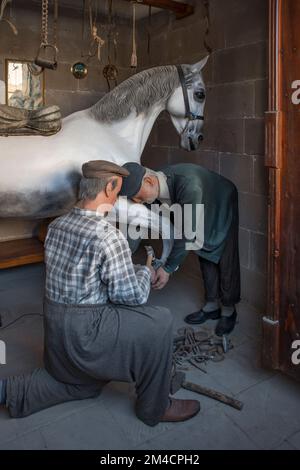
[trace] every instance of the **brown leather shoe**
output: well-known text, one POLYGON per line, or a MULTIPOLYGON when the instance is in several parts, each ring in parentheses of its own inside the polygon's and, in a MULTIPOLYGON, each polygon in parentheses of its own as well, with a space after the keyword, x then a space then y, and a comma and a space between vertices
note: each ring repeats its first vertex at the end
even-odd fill
POLYGON ((161 417, 160 422, 178 422, 187 420, 191 418, 197 414, 200 410, 200 402, 196 400, 187 400, 171 398, 170 400, 170 404, 162 418, 161 417))

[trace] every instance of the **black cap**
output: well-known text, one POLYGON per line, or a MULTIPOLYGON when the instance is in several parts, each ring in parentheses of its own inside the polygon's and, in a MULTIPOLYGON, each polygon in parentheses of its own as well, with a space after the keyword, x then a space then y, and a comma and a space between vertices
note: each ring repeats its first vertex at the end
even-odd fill
POLYGON ((146 168, 141 165, 134 162, 129 162, 125 164, 124 163, 123 168, 129 172, 129 176, 123 179, 122 187, 119 195, 123 196, 127 196, 127 198, 131 198, 135 196, 139 191, 142 185, 143 178, 146 172, 146 168))

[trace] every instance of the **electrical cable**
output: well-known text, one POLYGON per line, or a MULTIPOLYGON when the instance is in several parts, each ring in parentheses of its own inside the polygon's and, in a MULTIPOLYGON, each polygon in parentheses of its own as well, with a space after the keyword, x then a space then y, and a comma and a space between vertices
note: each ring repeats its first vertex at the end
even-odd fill
POLYGON ((39 316, 43 317, 44 315, 40 313, 26 313, 28 314, 24 314, 18 317, 9 323, 3 326, 2 325, 2 320, 0 315, 0 331, 2 331, 7 328, 11 326, 17 322, 21 319, 27 316, 39 316))

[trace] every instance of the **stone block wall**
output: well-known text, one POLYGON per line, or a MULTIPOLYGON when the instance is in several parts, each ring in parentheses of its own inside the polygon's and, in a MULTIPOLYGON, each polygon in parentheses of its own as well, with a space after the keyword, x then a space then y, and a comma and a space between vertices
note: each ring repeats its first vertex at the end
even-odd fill
MULTIPOLYGON (((266 304, 267 220, 267 193, 268 189, 267 172, 264 166, 264 113, 267 108, 267 63, 266 50, 268 17, 267 0, 210 0, 210 28, 207 40, 213 50, 204 73, 207 90, 207 101, 205 115, 204 141, 199 151, 189 153, 179 148, 179 139, 167 114, 162 114, 155 125, 143 155, 143 163, 154 168, 180 162, 191 162, 200 164, 227 177, 235 183, 239 191, 240 211, 240 249, 242 273, 242 297, 263 312, 266 304)), ((153 19, 151 47, 151 55, 147 54, 147 20, 141 20, 139 34, 139 55, 142 62, 141 67, 146 67, 167 64, 190 63, 196 62, 207 54, 204 46, 205 24, 204 17, 205 11, 202 0, 192 2, 195 6, 195 14, 182 20, 175 20, 174 16, 168 13, 161 13, 153 19)))

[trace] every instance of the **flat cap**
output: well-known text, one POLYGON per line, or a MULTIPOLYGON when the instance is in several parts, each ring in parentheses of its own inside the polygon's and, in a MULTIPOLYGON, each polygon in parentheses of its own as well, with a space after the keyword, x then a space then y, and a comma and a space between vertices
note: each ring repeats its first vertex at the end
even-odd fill
POLYGON ((94 160, 86 162, 82 165, 82 173, 85 178, 100 178, 114 176, 118 176, 125 177, 129 176, 129 172, 123 167, 111 162, 103 160, 94 160))
POLYGON ((132 162, 129 162, 123 165, 123 169, 129 172, 129 176, 123 181, 121 190, 119 194, 123 196, 127 196, 127 198, 131 198, 135 196, 139 191, 142 185, 143 178, 146 172, 146 168, 136 163, 132 162))

